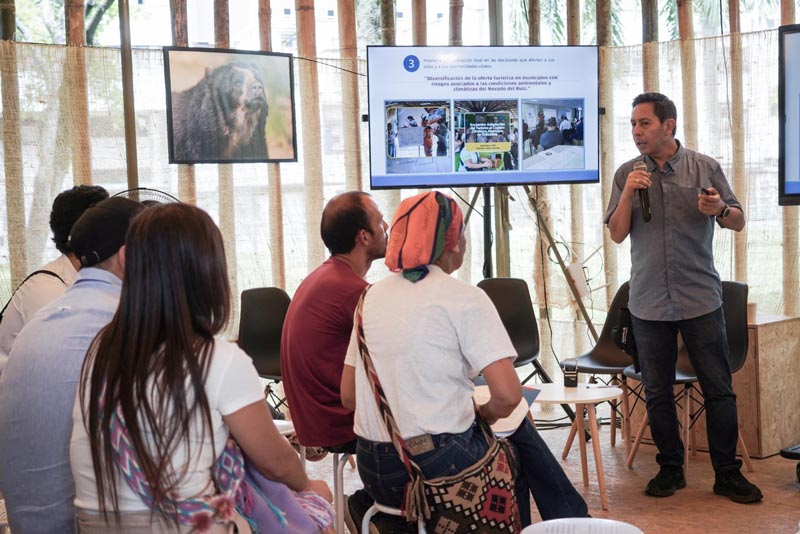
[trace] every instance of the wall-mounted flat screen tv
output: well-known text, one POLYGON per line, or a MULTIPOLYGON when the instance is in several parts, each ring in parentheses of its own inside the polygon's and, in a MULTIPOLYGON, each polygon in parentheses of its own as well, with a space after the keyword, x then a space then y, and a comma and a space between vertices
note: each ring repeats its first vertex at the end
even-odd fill
POLYGON ((800 205, 800 24, 779 27, 779 205, 800 205))
POLYGON ((368 46, 367 51, 370 155, 370 180, 372 189, 564 183, 590 183, 599 181, 598 54, 595 46, 411 47, 368 46))
POLYGON ((169 163, 297 162, 292 56, 288 54, 218 49, 164 47, 164 62, 166 84, 169 163))

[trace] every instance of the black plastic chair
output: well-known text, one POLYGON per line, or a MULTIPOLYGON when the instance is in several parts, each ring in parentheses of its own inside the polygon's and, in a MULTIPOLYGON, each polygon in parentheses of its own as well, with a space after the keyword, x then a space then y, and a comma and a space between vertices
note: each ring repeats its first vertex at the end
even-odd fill
MULTIPOLYGON (((626 450, 630 451, 630 443, 631 433, 630 429, 627 380, 623 372, 632 362, 632 358, 617 347, 613 340, 612 331, 618 322, 620 309, 627 307, 629 295, 629 284, 627 280, 618 290, 611 304, 597 343, 589 352, 578 357, 577 362, 578 372, 592 375, 593 380, 598 375, 605 375, 609 377, 603 383, 619 384, 623 390, 621 415, 622 419, 622 427, 626 450)), ((614 446, 616 441, 616 419, 618 407, 615 401, 612 405, 610 426, 611 430, 611 445, 614 446)), ((562 360, 561 364, 562 370, 564 365, 562 360)), ((570 438, 568 445, 572 443, 570 438)))
POLYGON ((284 290, 274 287, 247 289, 242 292, 238 344, 253 360, 254 366, 261 377, 270 380, 265 389, 265 395, 273 402, 273 406, 277 408, 286 402, 275 394, 272 388, 273 384, 281 381, 280 353, 282 328, 291 299, 284 290))
MULTIPOLYGON (((477 285, 487 294, 494 304, 518 355, 514 363, 517 368, 532 364, 535 369, 522 381, 523 385, 537 374, 544 383, 554 382, 538 360, 540 344, 537 321, 533 308, 527 283, 523 279, 511 278, 488 278, 480 281, 477 285)), ((561 405, 570 418, 574 421, 574 412, 569 405, 561 405)))
MULTIPOLYGON (((732 281, 722 281, 722 306, 726 324, 726 332, 729 348, 729 362, 732 374, 736 372, 745 364, 748 348, 747 299, 749 287, 744 283, 732 281)), ((684 470, 687 471, 689 450, 695 451, 695 447, 690 442, 690 431, 705 410, 702 393, 696 374, 691 364, 685 347, 680 343, 674 384, 683 386, 683 390, 676 396, 676 400, 683 409, 683 419, 681 423, 685 453, 684 470), (692 413, 692 403, 697 403, 698 409, 692 413)), ((626 461, 626 465, 631 468, 648 422, 646 411, 637 433, 636 438, 626 461)), ((738 441, 743 459, 748 471, 752 473, 753 469, 749 454, 740 431, 738 441)), ((642 382, 641 373, 637 373, 631 364, 624 372, 625 376, 642 382)))

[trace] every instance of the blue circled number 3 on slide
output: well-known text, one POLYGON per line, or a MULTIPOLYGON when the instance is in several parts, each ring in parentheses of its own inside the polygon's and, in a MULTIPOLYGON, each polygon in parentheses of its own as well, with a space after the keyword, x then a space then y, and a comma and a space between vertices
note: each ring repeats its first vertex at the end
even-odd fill
POLYGON ((407 55, 403 61, 403 65, 406 71, 410 72, 414 72, 418 70, 420 62, 418 58, 414 55, 407 55))

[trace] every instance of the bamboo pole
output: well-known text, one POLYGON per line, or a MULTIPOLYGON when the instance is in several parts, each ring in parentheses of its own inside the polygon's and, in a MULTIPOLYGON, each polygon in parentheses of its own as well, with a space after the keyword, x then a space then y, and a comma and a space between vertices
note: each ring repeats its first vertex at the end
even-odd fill
POLYGON ((68 127, 71 131, 71 147, 73 174, 73 181, 75 185, 86 184, 92 184, 91 161, 91 150, 89 122, 88 97, 85 52, 85 11, 84 0, 70 0, 65 3, 66 33, 68 66, 67 79, 69 84, 71 107, 74 107, 74 121, 71 121, 68 127))
MULTIPOLYGON (((800 286, 800 267, 798 259, 800 255, 798 248, 798 216, 799 212, 797 206, 784 206, 782 210, 783 280, 783 314, 790 316, 797 316, 800 312, 800 298, 798 298, 798 286, 800 286)), ((795 11, 794 0, 781 0, 781 25, 795 24, 795 11)))
POLYGON ((642 61, 643 63, 643 86, 645 92, 655 92, 659 91, 659 82, 658 78, 659 66, 658 31, 658 9, 657 0, 642 0, 642 17, 643 39, 642 61))
MULTIPOLYGON (((602 200, 604 204, 610 198, 615 170, 614 153, 614 136, 613 61, 611 51, 612 40, 611 23, 611 0, 598 0, 596 6, 597 41, 599 49, 599 107, 604 110, 604 114, 599 115, 600 129, 600 175, 602 200)), ((603 229, 603 249, 606 303, 609 307, 618 288, 617 277, 617 247, 610 237, 610 233, 603 229)))
MULTIPOLYGON (((571 228, 572 256, 567 262, 581 262, 584 257, 584 207, 583 196, 586 186, 582 184, 569 185, 571 216, 571 228)), ((567 0, 567 45, 579 45, 581 24, 580 17, 580 0, 567 0)), ((573 348, 575 354, 583 354, 586 338, 583 332, 582 315, 576 304, 573 308, 573 348)), ((579 295, 573 294, 574 299, 580 299, 579 295)))
POLYGON ((27 250, 25 224, 24 174, 23 174, 18 70, 14 40, 16 24, 14 0, 0 0, 0 27, 2 31, 2 57, 6 60, 0 63, 0 87, 2 99, 3 119, 3 162, 5 177, 6 214, 8 234, 8 252, 10 268, 10 280, 12 288, 17 287, 27 274, 27 250))
MULTIPOLYGON (((363 190, 362 168, 360 106, 358 75, 353 73, 358 72, 355 3, 350 0, 338 0, 338 14, 340 51, 343 67, 346 71, 341 71, 342 109, 342 119, 344 139, 348 140, 344 147, 344 157, 346 169, 346 186, 348 190, 363 190)), ((424 0, 422 10, 424 15, 424 0)))
MULTIPOLYGON (((271 254, 271 263, 272 283, 274 287, 286 288, 286 277, 283 216, 282 178, 280 164, 276 163, 268 163, 267 168, 268 191, 269 197, 269 238, 271 254)), ((270 0, 259 0, 259 29, 261 50, 272 51, 271 30, 271 11, 270 0)))
POLYGON ((698 134, 696 80, 696 63, 692 11, 692 0, 677 0, 682 78, 683 108, 682 120, 684 129, 684 136, 683 141, 685 146, 693 150, 698 150, 698 134))
POLYGON ((128 0, 119 0, 118 5, 121 42, 121 60, 125 141, 126 149, 127 183, 129 189, 139 188, 136 138, 132 64, 129 9, 128 0))
MULTIPOLYGON (((449 46, 462 46, 463 11, 464 0, 450 0, 449 9, 449 46)), ((474 249, 472 245, 472 236, 468 219, 465 223, 465 235, 467 242, 464 262, 457 272, 458 278, 467 283, 472 283, 472 256, 474 249)), ((465 214, 471 213, 472 206, 469 204, 470 194, 470 187, 459 187, 454 190, 458 199, 465 199, 461 202, 461 206, 465 214)), ((452 124, 452 116, 450 120, 452 124)))
MULTIPOLYGON (((503 277, 510 277, 509 229, 510 225, 508 204, 509 200, 508 186, 495 185, 494 190, 494 209, 495 259, 494 263, 496 276, 503 277)), ((490 35, 490 44, 494 46, 502 46, 504 41, 503 32, 503 15, 502 2, 498 0, 489 0, 488 4, 490 35)))
MULTIPOLYGON (((731 120, 737 117, 736 124, 730 123, 733 147, 732 186, 740 202, 746 209, 748 205, 747 200, 748 195, 746 179, 745 154, 745 143, 743 121, 744 114, 742 49, 740 28, 739 5, 739 0, 729 0, 729 9, 731 77, 731 120)), ((734 246, 735 260, 734 265, 735 281, 747 282, 748 278, 747 271, 748 266, 747 255, 747 238, 748 230, 746 226, 743 230, 734 234, 734 246)))
POLYGON ((324 254, 318 232, 323 206, 322 200, 323 196, 321 158, 321 143, 319 109, 319 87, 317 67, 313 61, 316 57, 314 0, 295 0, 297 23, 299 65, 299 85, 301 89, 304 163, 305 200, 307 232, 307 259, 309 268, 322 262, 324 254))
POLYGON ((449 13, 449 22, 450 26, 449 33, 449 44, 452 46, 462 46, 463 14, 464 0, 450 0, 449 13))
MULTIPOLYGON (((172 27, 173 42, 175 46, 185 47, 188 46, 187 0, 170 0, 170 8, 173 22, 172 27)), ((178 196, 181 201, 196 206, 197 202, 196 181, 194 165, 188 164, 178 164, 178 196)))
MULTIPOLYGON (((548 243, 543 231, 539 229, 535 242, 533 264, 533 287, 535 291, 538 308, 540 344, 540 358, 542 365, 548 373, 552 374, 555 369, 555 361, 545 356, 552 353, 553 341, 549 324, 549 313, 546 303, 545 293, 547 288, 552 287, 552 275, 551 264, 546 260, 548 243)), ((539 216, 537 224, 549 225, 551 220, 551 212, 546 187, 532 187, 528 193, 530 203, 536 203, 539 216)), ((529 0, 529 13, 528 24, 529 44, 535 46, 540 45, 541 25, 540 0, 529 0)))
MULTIPOLYGON (((395 46, 395 15, 394 0, 380 0, 381 24, 381 32, 382 44, 385 46, 395 46)), ((399 190, 388 190, 383 195, 385 202, 386 213, 393 214, 400 202, 401 197, 399 190)))
MULTIPOLYGON (((235 216, 235 210, 233 176, 233 168, 231 164, 218 164, 218 178, 219 226, 225 248, 229 281, 231 290, 233 315, 231 319, 229 329, 238 324, 238 306, 239 302, 235 216)), ((214 0, 214 22, 215 48, 230 48, 229 25, 229 7, 228 0, 214 0)))
POLYGON ((427 27, 426 0, 412 0, 412 39, 415 44, 427 44, 427 27))

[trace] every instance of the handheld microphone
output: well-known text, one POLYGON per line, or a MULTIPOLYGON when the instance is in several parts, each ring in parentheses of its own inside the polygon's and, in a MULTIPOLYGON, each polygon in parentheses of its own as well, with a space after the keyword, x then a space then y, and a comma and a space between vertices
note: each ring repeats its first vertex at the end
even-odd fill
MULTIPOLYGON (((652 216, 649 199, 649 193, 648 189, 639 189, 640 201, 643 218, 644 222, 649 222, 652 216)), ((647 171, 647 164, 643 161, 638 161, 634 163, 633 170, 635 171, 640 170, 647 171)))

